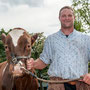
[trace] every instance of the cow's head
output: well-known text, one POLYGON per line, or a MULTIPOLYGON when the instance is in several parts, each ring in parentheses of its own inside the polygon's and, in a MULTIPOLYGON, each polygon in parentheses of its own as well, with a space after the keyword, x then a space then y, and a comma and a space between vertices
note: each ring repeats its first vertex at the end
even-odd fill
POLYGON ((31 48, 33 44, 37 38, 38 35, 36 34, 32 36, 29 35, 24 29, 20 28, 14 28, 12 31, 11 30, 7 36, 4 34, 2 34, 2 37, 1 37, 4 44, 7 58, 9 66, 9 71, 15 76, 19 76, 23 75, 22 72, 23 71, 19 68, 22 66, 26 68, 26 61, 29 57, 30 59, 31 52, 31 48))

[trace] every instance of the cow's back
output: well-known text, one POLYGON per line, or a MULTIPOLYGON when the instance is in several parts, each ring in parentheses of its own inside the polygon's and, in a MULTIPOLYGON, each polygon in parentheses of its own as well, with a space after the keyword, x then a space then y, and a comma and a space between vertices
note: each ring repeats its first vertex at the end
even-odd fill
POLYGON ((2 63, 0 63, 0 90, 2 90, 2 87, 1 89, 2 85, 2 77, 7 63, 7 61, 6 61, 2 63))

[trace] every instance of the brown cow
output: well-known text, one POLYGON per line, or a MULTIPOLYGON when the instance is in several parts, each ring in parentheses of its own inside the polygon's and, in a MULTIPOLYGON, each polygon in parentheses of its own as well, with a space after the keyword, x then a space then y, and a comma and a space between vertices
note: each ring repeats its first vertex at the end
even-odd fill
MULTIPOLYGON (((7 61, 6 61, 2 63, 0 63, 0 90, 37 90, 38 88, 38 83, 37 79, 36 79, 33 77, 29 75, 24 72, 23 71, 21 68, 22 67, 26 68, 26 59, 27 61, 29 57, 30 59, 31 52, 31 48, 33 44, 37 38, 37 34, 32 36, 29 35, 24 29, 20 28, 14 28, 12 31, 11 30, 7 36, 4 34, 2 34, 2 40, 4 44, 7 58, 7 61)), ((30 71, 34 73, 34 70, 32 70, 30 71)))

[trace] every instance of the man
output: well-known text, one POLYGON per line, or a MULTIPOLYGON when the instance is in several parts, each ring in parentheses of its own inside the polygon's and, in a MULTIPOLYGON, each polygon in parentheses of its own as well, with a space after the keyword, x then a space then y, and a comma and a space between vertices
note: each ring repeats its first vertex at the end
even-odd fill
POLYGON ((49 84, 48 90, 90 90, 90 74, 88 72, 88 62, 90 59, 90 36, 88 36, 79 32, 74 29, 74 22, 75 18, 74 13, 72 8, 68 6, 66 6, 62 8, 59 13, 59 19, 61 23, 61 29, 57 32, 47 37, 47 38, 44 45, 43 51, 38 59, 34 61, 33 59, 27 61, 27 69, 29 70, 33 68, 37 69, 41 69, 45 68, 49 63, 50 65, 48 72, 49 75, 51 80, 59 80, 68 79, 72 79, 81 78, 79 77, 83 76, 83 80, 78 81, 76 82, 72 82, 61 84, 49 84))

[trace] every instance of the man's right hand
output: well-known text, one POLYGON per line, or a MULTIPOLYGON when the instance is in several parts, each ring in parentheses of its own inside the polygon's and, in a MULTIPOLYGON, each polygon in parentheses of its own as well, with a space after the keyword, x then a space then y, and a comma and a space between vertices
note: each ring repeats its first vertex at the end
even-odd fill
POLYGON ((39 58, 35 60, 33 58, 29 58, 31 59, 27 60, 27 68, 28 70, 35 69, 40 69, 40 70, 46 67, 48 65, 46 64, 41 60, 39 58))
POLYGON ((29 59, 28 59, 26 63, 27 65, 27 69, 30 70, 34 68, 34 60, 35 59, 31 58, 29 59))

